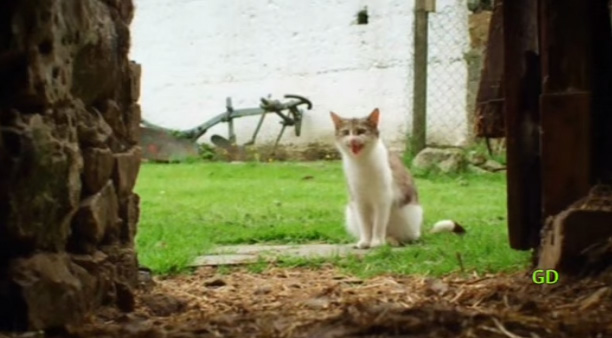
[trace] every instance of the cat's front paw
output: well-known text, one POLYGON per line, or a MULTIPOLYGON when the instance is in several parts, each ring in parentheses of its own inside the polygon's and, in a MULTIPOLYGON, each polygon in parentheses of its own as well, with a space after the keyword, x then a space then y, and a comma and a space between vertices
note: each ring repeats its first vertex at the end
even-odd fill
POLYGON ((370 247, 373 248, 384 246, 386 243, 385 239, 373 239, 370 244, 370 247))
POLYGON ((390 236, 386 238, 387 245, 388 244, 392 247, 398 247, 402 245, 402 242, 393 237, 390 236))
POLYGON ((355 244, 354 247, 354 248, 359 249, 368 249, 370 246, 370 242, 365 240, 361 240, 355 244))

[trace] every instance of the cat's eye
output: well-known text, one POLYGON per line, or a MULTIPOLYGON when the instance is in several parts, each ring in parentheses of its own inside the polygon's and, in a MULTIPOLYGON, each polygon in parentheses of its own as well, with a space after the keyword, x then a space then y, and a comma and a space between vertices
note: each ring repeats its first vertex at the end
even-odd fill
POLYGON ((341 131, 341 135, 345 136, 349 135, 349 130, 345 129, 344 129, 342 130, 341 131))
POLYGON ((362 128, 358 128, 356 131, 357 136, 358 135, 362 135, 366 133, 367 132, 366 129, 362 128))

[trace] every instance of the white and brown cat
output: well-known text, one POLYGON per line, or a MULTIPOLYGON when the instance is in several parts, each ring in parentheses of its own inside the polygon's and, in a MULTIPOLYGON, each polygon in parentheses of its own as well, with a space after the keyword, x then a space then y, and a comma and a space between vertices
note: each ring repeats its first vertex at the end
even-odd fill
MULTIPOLYGON (((419 202, 418 192, 413 177, 397 155, 388 151, 381 139, 378 127, 380 114, 377 107, 369 116, 361 118, 344 118, 333 112, 330 113, 335 126, 335 137, 336 145, 342 156, 344 172, 347 180, 350 200, 345 209, 346 227, 349 233, 359 239, 355 247, 362 249, 378 247, 388 243, 392 245, 403 245, 420 238, 423 219, 423 209, 419 202)), ((434 225, 432 232, 450 231, 460 233, 466 232, 459 224, 451 220, 443 220, 434 225)))

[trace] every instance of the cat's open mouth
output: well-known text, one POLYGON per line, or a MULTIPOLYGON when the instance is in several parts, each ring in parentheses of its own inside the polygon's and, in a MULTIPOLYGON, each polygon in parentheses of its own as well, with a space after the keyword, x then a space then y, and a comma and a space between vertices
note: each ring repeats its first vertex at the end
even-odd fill
POLYGON ((353 141, 350 143, 351 151, 356 155, 363 150, 364 146, 364 144, 357 141, 353 141))

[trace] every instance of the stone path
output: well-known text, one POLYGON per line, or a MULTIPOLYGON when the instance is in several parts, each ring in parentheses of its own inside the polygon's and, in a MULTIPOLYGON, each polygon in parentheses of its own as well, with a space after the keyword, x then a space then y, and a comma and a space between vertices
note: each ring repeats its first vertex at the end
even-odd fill
MULTIPOLYGON (((236 265, 254 263, 262 259, 268 261, 274 260, 280 256, 311 257, 330 257, 351 255, 364 255, 370 251, 354 249, 351 244, 308 244, 304 245, 239 245, 218 247, 209 254, 202 256, 196 258, 191 266, 203 266, 236 265)), ((401 248, 393 248, 393 250, 401 250, 401 248)))

